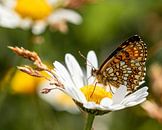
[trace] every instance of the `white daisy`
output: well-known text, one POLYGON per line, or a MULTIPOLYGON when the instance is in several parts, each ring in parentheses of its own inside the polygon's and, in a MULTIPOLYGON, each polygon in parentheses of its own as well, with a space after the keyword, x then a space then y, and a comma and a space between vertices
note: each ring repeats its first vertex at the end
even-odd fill
MULTIPOLYGON (((61 90, 68 94, 81 109, 89 113, 97 115, 101 115, 106 113, 110 111, 114 111, 118 110, 137 105, 141 103, 146 100, 146 96, 148 95, 147 89, 148 91, 148 87, 143 87, 136 91, 131 94, 127 95, 127 86, 121 85, 118 89, 114 89, 113 92, 107 89, 100 84, 95 84, 95 79, 96 78, 91 75, 91 69, 92 69, 91 65, 94 67, 97 68, 98 66, 97 58, 94 52, 95 51, 90 51, 87 56, 87 62, 87 67, 86 74, 83 73, 83 71, 77 61, 72 54, 67 54, 65 55, 65 59, 66 67, 59 62, 55 60, 54 65, 55 69, 54 70, 57 76, 59 81, 63 84, 64 88, 61 88, 61 90), (90 63, 92 64, 88 65, 90 63)), ((140 83, 142 84, 144 81, 140 83)))
POLYGON ((17 28, 19 27, 25 29, 31 28, 33 34, 37 34, 35 35, 42 33, 46 28, 49 25, 60 31, 65 32, 67 31, 67 27, 66 22, 69 22, 77 25, 81 23, 82 21, 82 19, 80 15, 74 11, 73 10, 61 8, 60 4, 61 5, 63 6, 63 3, 60 1, 62 0, 1 0, 0 5, 0 26, 8 28, 17 28))

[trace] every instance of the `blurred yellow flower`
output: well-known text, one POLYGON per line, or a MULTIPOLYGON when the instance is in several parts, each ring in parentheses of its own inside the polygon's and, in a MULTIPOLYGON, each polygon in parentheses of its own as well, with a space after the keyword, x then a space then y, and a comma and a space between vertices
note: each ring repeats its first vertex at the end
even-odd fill
POLYGON ((69 22, 77 25, 81 23, 82 19, 80 15, 74 11, 70 9, 65 9, 64 6, 64 1, 60 0, 2 0, 0 3, 0 26, 10 28, 16 28, 18 27, 23 29, 27 29, 31 28, 33 34, 37 35, 40 34, 45 31, 46 27, 48 27, 48 25, 53 28, 60 31, 65 32, 67 31, 67 24, 65 23, 69 22))
POLYGON ((33 93, 35 92, 38 85, 42 80, 43 79, 39 78, 33 77, 24 73, 20 71, 17 71, 14 76, 11 82, 11 87, 14 93, 29 94, 33 93))

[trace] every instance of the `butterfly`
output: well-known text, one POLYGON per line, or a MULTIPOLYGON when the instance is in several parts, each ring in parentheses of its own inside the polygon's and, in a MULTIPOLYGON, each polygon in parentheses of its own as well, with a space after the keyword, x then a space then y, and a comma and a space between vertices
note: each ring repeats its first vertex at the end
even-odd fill
POLYGON ((101 65, 98 69, 94 68, 92 70, 92 76, 95 76, 97 80, 97 83, 100 83, 104 85, 105 86, 113 86, 117 88, 121 87, 120 86, 120 85, 124 85, 127 86, 127 90, 128 92, 132 92, 137 89, 141 81, 143 81, 146 73, 146 69, 145 64, 147 56, 147 49, 146 45, 141 39, 138 35, 134 35, 124 42, 114 51, 108 57, 101 65))

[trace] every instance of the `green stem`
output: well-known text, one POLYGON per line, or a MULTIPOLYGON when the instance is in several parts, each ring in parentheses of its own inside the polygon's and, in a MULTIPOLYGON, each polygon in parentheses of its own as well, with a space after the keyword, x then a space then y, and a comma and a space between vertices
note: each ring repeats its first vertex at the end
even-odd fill
POLYGON ((96 115, 90 114, 87 115, 87 120, 85 126, 85 130, 92 130, 92 126, 95 116, 96 115))

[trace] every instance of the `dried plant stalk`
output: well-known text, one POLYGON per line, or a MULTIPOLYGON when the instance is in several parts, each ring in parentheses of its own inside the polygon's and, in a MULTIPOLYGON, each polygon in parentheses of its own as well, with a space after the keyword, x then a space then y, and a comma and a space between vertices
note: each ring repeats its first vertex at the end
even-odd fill
MULTIPOLYGON (((50 70, 41 60, 41 59, 36 52, 32 52, 23 48, 24 47, 18 48, 20 47, 14 47, 8 46, 8 48, 9 48, 18 55, 33 62, 33 63, 36 67, 34 68, 27 65, 21 66, 16 67, 21 71, 25 73, 30 75, 31 76, 42 78, 44 78, 52 83, 49 84, 52 85, 56 85, 54 86, 61 88, 59 89, 63 89, 64 87, 62 83, 58 80, 57 75, 56 75, 54 70, 50 70), (51 78, 50 78, 41 74, 42 71, 44 71, 49 75, 50 75, 51 78)), ((54 89, 55 87, 53 88, 44 88, 42 91, 42 93, 46 94, 47 93, 54 89)))
POLYGON ((37 70, 35 70, 29 66, 25 65, 24 67, 20 66, 17 66, 18 69, 23 72, 35 77, 43 77, 39 71, 37 70))
POLYGON ((14 47, 8 46, 9 50, 10 49, 18 55, 21 56, 26 59, 30 60, 30 61, 34 62, 34 65, 36 65, 37 69, 41 70, 45 70, 48 69, 46 65, 42 63, 41 59, 40 58, 37 54, 37 53, 33 51, 33 52, 30 51, 23 48, 24 47, 18 48, 20 47, 14 47))

